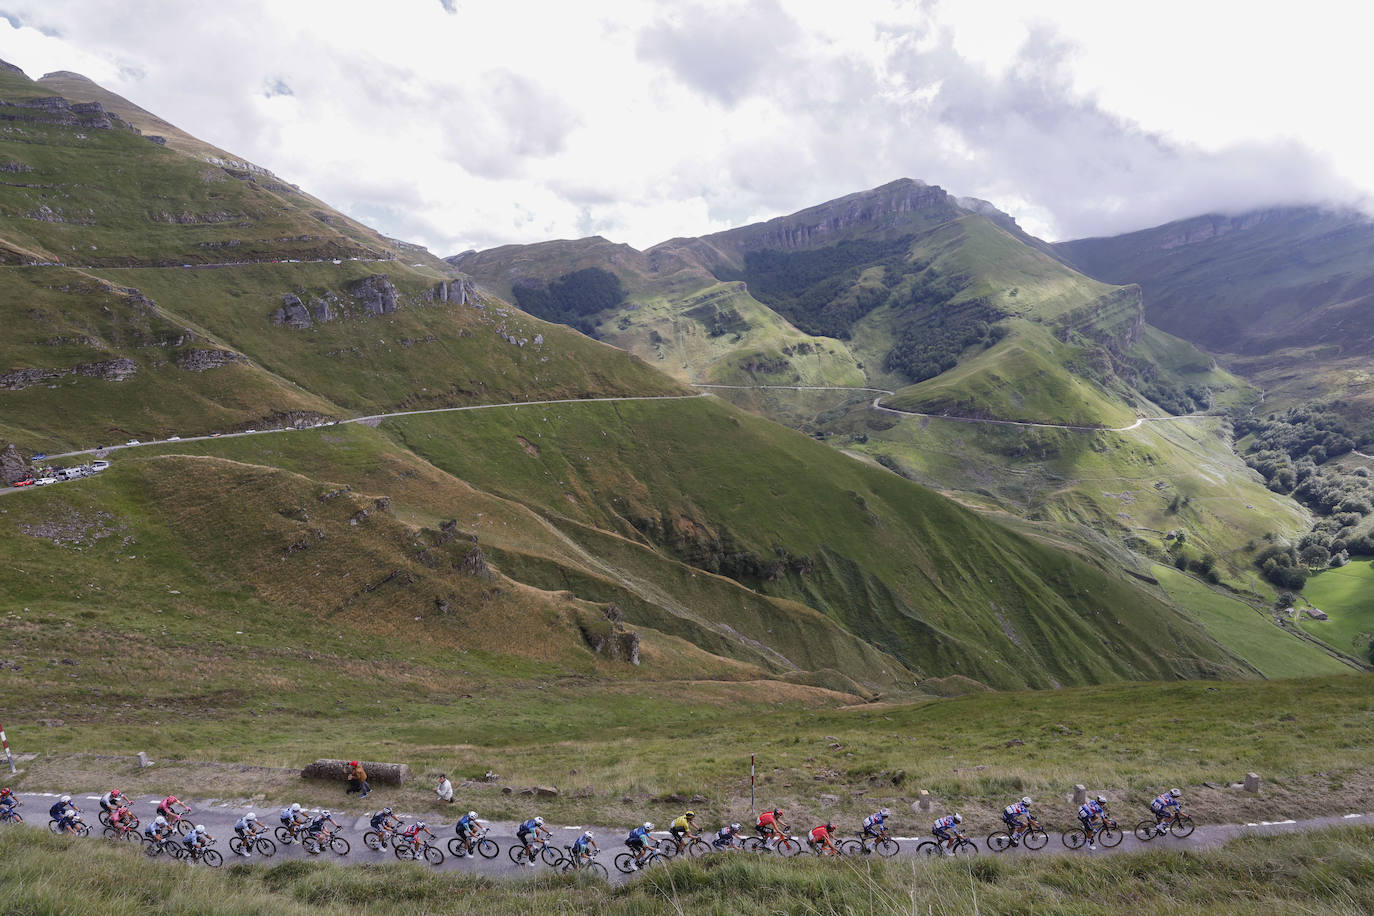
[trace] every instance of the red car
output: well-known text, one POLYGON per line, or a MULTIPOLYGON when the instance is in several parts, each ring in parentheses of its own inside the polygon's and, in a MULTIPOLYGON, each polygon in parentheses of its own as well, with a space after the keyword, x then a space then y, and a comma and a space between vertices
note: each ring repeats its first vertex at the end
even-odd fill
POLYGON ((35 485, 35 481, 31 478, 26 478, 16 481, 11 485, 14 487, 27 487, 35 485))

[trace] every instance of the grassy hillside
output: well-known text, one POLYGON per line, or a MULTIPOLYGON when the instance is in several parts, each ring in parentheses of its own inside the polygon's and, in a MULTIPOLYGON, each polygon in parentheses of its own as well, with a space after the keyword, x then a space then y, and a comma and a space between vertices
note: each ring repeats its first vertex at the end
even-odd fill
POLYGON ((1360 558, 1343 567, 1325 570, 1310 579, 1303 593, 1311 606, 1325 612, 1331 619, 1324 621, 1303 618, 1300 624, 1304 630, 1343 652, 1365 660, 1374 660, 1374 591, 1374 563, 1365 558, 1360 558))

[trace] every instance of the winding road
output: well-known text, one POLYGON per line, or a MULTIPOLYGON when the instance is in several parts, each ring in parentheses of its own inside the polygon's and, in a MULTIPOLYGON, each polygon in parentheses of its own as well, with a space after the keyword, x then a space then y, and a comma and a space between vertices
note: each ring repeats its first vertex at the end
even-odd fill
MULTIPOLYGON (((1368 823, 1374 815, 1357 813, 1308 819, 1221 825, 1200 825, 1190 837, 1180 839, 1168 835, 1145 844, 1134 837, 1127 822, 1135 823, 1133 812, 1119 812, 1126 837, 1118 848, 1070 851, 1062 846, 1057 832, 1050 831, 1050 845, 1037 853, 1018 848, 997 855, 1004 857, 1039 856, 1104 856, 1155 848, 1197 850, 1214 848, 1242 835, 1314 830, 1349 823, 1368 823)), ((545 869, 515 866, 506 853, 514 839, 515 823, 483 820, 502 852, 493 859, 457 858, 447 853, 447 841, 454 836, 453 822, 461 812, 456 805, 452 819, 426 821, 436 836, 432 842, 444 850, 444 860, 436 869, 471 871, 491 876, 512 877, 545 869)), ((270 830, 278 824, 278 806, 250 808, 213 799, 182 799, 192 805, 191 821, 205 825, 222 855, 231 863, 240 861, 228 848, 234 822, 251 809, 270 830)), ((324 852, 319 858, 351 865, 376 864, 396 861, 391 851, 372 852, 362 842, 362 834, 370 829, 367 815, 345 814, 336 810, 335 817, 352 849, 345 858, 324 852)), ((629 828, 623 827, 591 827, 602 850, 597 860, 607 867, 615 884, 630 879, 613 868, 614 855, 624 851, 623 838, 629 828)), ((19 793, 26 827, 46 830, 48 808, 56 801, 56 793, 19 793)), ((90 842, 95 842, 102 829, 97 817, 99 795, 73 795, 92 831, 90 842)), ((548 825, 554 833, 550 843, 561 851, 588 827, 581 825, 548 825)), ((145 825, 154 815, 159 796, 145 796, 134 800, 132 809, 145 825)), ((898 857, 915 857, 915 846, 928 835, 895 837, 902 847, 898 857)), ((312 858, 297 845, 279 846, 274 860, 312 858)), ((385 804, 385 787, 374 791, 378 809, 385 804)), ((984 835, 974 835, 983 855, 988 855, 984 835)), ((415 815, 402 815, 408 823, 415 823, 415 815)), ((911 817, 895 819, 903 826, 911 817)), ((656 836, 667 836, 666 831, 657 831, 656 836)), ((922 822, 933 815, 921 814, 922 822)), ((403 867, 432 867, 408 864, 403 867)))

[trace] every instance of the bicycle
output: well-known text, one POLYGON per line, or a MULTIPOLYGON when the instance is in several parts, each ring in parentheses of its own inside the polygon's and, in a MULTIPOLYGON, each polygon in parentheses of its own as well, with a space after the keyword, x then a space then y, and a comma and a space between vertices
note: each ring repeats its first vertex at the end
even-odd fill
POLYGON ((586 871, 603 880, 609 880, 609 873, 605 866, 593 860, 599 854, 596 850, 589 854, 590 858, 583 860, 582 856, 573 854, 572 845, 565 845, 566 855, 561 858, 558 868, 563 872, 580 871, 586 871))
MULTIPOLYGON (((975 854, 980 850, 975 840, 962 836, 958 836, 952 846, 952 851, 955 856, 975 854)), ((944 847, 942 841, 926 840, 918 844, 915 851, 918 855, 935 856, 942 855, 944 847)))
MULTIPOLYGON (((105 827, 111 827, 110 812, 105 809, 101 809, 98 814, 98 821, 105 827)), ((140 826, 139 818, 131 812, 125 822, 131 822, 133 828, 136 829, 140 826)))
POLYGON ((242 855, 244 851, 251 852, 255 851, 264 857, 272 857, 277 851, 276 843, 264 833, 260 835, 252 835, 245 840, 237 835, 230 838, 229 845, 232 852, 242 855))
POLYGON ((744 851, 756 853, 774 852, 785 858, 790 858, 799 854, 802 848, 801 843, 794 837, 784 835, 771 845, 766 838, 756 836, 744 838, 743 845, 744 851))
POLYGON ((420 839, 418 834, 413 838, 408 838, 403 842, 394 844, 393 849, 396 859, 404 861, 416 861, 423 860, 434 866, 442 864, 444 855, 440 848, 420 839))
POLYGON ((499 853, 499 844, 487 836, 488 830, 484 828, 471 841, 472 850, 467 849, 468 844, 460 837, 453 837, 449 839, 447 845, 449 853, 456 858, 470 855, 474 852, 484 858, 488 859, 495 858, 499 853))
POLYGON ((372 830, 365 832, 362 839, 365 846, 370 850, 376 852, 383 851, 403 838, 400 830, 392 827, 386 827, 381 830, 372 830))
POLYGON ((689 858, 699 857, 710 851, 710 846, 697 836, 687 836, 680 842, 670 837, 661 841, 660 854, 668 858, 673 858, 679 855, 684 855, 689 858))
MULTIPOLYGON (((74 836, 85 837, 89 835, 90 829, 81 817, 77 816, 71 822, 73 829, 71 832, 74 836)), ((48 823, 48 828, 52 833, 60 835, 69 832, 56 820, 50 820, 48 823)))
POLYGON ((317 835, 307 831, 301 839, 301 844, 306 853, 310 855, 318 855, 327 848, 340 856, 346 856, 351 848, 349 842, 344 838, 327 831, 317 835))
MULTIPOLYGON (((540 839, 529 844, 537 850, 533 854, 533 858, 538 858, 550 867, 556 867, 562 858, 555 848, 550 847, 546 839, 540 839)), ((526 854, 525 846, 518 842, 509 847, 508 856, 515 865, 522 865, 531 860, 526 854)))
MULTIPOLYGON (((1178 838, 1184 838, 1192 834, 1195 828, 1195 824, 1190 816, 1181 812, 1170 821, 1167 832, 1178 838)), ((1134 835, 1142 842, 1150 842, 1157 834, 1157 823, 1152 820, 1142 820, 1134 827, 1134 835)))
POLYGON ((184 836, 190 833, 193 825, 187 818, 190 813, 189 806, 187 811, 183 813, 173 813, 169 815, 163 815, 166 819, 169 826, 179 835, 184 836))
POLYGON ((987 838, 987 847, 994 852, 1000 852, 1017 845, 1022 845, 1031 850, 1038 850, 1044 847, 1049 841, 1048 834, 1039 826, 1038 822, 1031 820, 1019 837, 1013 835, 1011 831, 1004 830, 991 833, 987 838))
POLYGON ((171 858, 180 858, 182 844, 173 840, 170 835, 157 839, 153 839, 143 836, 143 853, 152 859, 165 852, 171 858))
POLYGON ((219 852, 211 848, 216 841, 212 839, 207 839, 206 846, 202 848, 185 847, 183 842, 183 854, 177 858, 188 857, 193 865, 198 861, 202 862, 209 867, 220 867, 223 863, 223 857, 219 852))
POLYGON ((118 826, 110 825, 106 825, 102 832, 102 836, 107 839, 128 841, 141 839, 137 829, 136 821, 133 825, 122 825, 118 826))
POLYGON ((844 855, 868 855, 876 852, 880 857, 887 858, 896 855, 900 848, 898 841, 884 834, 876 839, 871 850, 864 841, 868 838, 860 834, 855 838, 842 840, 837 846, 844 855))
POLYGON ((22 815, 16 809, 21 806, 23 802, 17 801, 13 806, 0 807, 0 823, 24 823, 22 815))
POLYGON ((1090 832, 1081 827, 1072 829, 1062 834, 1061 841, 1066 848, 1073 849, 1079 849, 1089 842, 1098 843, 1106 847, 1114 847, 1120 844, 1123 838, 1123 833, 1115 821, 1109 818, 1104 818, 1101 826, 1090 832))
POLYGON ((274 828, 274 833, 278 842, 284 845, 290 845, 298 840, 305 829, 307 825, 303 823, 297 823, 289 826, 285 825, 279 825, 274 828))
POLYGON ((657 848, 649 847, 642 860, 636 864, 636 857, 634 853, 626 852, 619 853, 614 859, 614 864, 618 871, 627 875, 659 863, 667 862, 668 858, 661 853, 657 848))

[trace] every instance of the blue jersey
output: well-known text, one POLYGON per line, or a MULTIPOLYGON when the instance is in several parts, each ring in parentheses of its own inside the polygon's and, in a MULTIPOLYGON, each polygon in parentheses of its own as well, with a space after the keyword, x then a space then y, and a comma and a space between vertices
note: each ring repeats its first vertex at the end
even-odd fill
POLYGON ((590 842, 585 836, 579 836, 577 840, 572 844, 572 852, 579 854, 585 854, 588 850, 590 842))
POLYGON ((867 830, 880 831, 885 827, 885 819, 881 813, 874 813, 863 820, 862 826, 867 830))
POLYGON ((250 821, 248 818, 244 817, 239 819, 234 825, 234 829, 237 831, 248 831, 253 829, 258 823, 255 819, 250 821))
POLYGON ((370 826, 375 830, 379 831, 388 825, 389 815, 378 813, 373 815, 370 821, 370 826))
POLYGON ((631 844, 636 843, 644 843, 651 833, 647 828, 641 826, 635 828, 628 834, 626 842, 631 844))
POLYGON ((941 818, 934 822, 932 830, 935 832, 942 832, 947 831, 956 827, 957 823, 952 815, 941 818))
POLYGON ((455 825, 455 829, 457 833, 461 834, 469 832, 475 832, 478 828, 477 819, 464 815, 455 825))
POLYGON ((199 841, 207 838, 207 834, 198 831, 194 829, 184 837, 183 843, 187 846, 191 846, 195 844, 199 841))
POLYGON ((1080 807, 1078 814, 1079 818, 1085 820, 1091 820, 1097 817, 1102 816, 1105 812, 1101 804, 1094 800, 1091 800, 1080 807))
POLYGON ((285 824, 289 824, 294 818, 294 812, 289 806, 280 812, 280 820, 285 824))
POLYGON ((1004 809, 1003 814, 1003 818, 1009 820, 1014 820, 1025 815, 1029 815, 1029 808, 1021 802, 1015 802, 1004 809))
POLYGON ((1167 792, 1157 797, 1151 804, 1151 808, 1155 810, 1160 810, 1170 807, 1179 807, 1179 801, 1167 792))
POLYGON ((519 833, 532 833, 538 830, 539 826, 534 819, 529 819, 520 825, 517 831, 519 833))
POLYGON ((50 807, 50 818, 53 820, 62 820, 67 814, 67 803, 59 802, 50 807))

